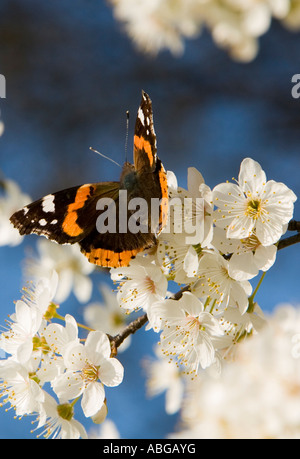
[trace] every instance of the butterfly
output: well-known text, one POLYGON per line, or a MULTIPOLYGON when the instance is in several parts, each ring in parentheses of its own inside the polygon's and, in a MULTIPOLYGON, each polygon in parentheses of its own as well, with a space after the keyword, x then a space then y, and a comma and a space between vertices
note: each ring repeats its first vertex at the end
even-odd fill
POLYGON ((21 235, 36 233, 60 244, 71 244, 78 243, 82 252, 91 263, 104 267, 117 267, 128 266, 130 262, 139 253, 154 246, 158 235, 166 225, 168 210, 168 189, 166 172, 161 161, 157 156, 156 136, 153 122, 152 101, 146 92, 142 91, 142 99, 138 110, 135 127, 133 145, 133 164, 125 161, 119 181, 101 182, 77 186, 50 194, 26 206, 12 215, 10 219, 21 235), (151 202, 158 203, 156 213, 151 210, 151 202), (141 209, 143 202, 146 206, 141 213, 141 209), (135 209, 132 203, 138 203, 135 209))

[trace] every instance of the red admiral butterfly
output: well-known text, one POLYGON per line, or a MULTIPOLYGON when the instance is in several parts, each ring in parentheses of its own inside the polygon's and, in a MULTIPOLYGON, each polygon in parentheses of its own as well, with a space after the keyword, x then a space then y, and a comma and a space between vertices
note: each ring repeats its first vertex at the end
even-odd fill
MULTIPOLYGON (((131 260, 140 252, 155 245, 157 235, 166 224, 168 208, 168 191, 166 173, 160 160, 157 156, 156 139, 153 123, 152 104, 148 95, 143 90, 141 103, 138 112, 135 126, 134 141, 134 165, 128 162, 124 164, 119 182, 103 182, 73 187, 46 196, 30 204, 13 214, 10 220, 19 231, 21 235, 33 233, 44 236, 60 244, 68 244, 79 243, 81 250, 91 263, 105 267, 113 267, 128 266, 131 260), (114 201, 116 212, 115 228, 119 228, 119 212, 121 205, 121 193, 125 190, 127 194, 127 205, 133 198, 143 198, 149 205, 149 217, 146 231, 129 232, 127 226, 127 231, 101 232, 97 229, 97 219, 106 209, 97 207, 98 200, 102 198, 114 201), (155 220, 150 210, 150 203, 153 197, 159 201, 159 211, 155 220)), ((128 221, 134 211, 126 209, 128 221)))

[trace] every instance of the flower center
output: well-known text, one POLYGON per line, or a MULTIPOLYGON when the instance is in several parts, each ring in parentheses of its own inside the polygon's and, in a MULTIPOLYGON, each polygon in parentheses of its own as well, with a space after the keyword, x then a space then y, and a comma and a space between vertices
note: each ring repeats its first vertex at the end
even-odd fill
POLYGON ((250 199, 247 204, 246 210, 245 212, 246 216, 248 216, 254 219, 258 219, 262 211, 261 200, 254 199, 250 199))
POLYGON ((66 403, 65 404, 61 404, 57 406, 57 412, 60 417, 65 420, 69 421, 73 418, 74 414, 73 404, 66 403))
POLYGON ((199 320, 199 318, 194 316, 189 315, 188 314, 186 318, 187 320, 187 326, 188 332, 194 331, 196 332, 201 331, 205 331, 205 327, 203 326, 199 320))
POLYGON ((157 293, 156 292, 155 284, 153 280, 152 280, 148 275, 145 280, 145 286, 146 290, 153 294, 157 293))
POLYGON ((93 365, 88 362, 87 362, 85 367, 81 370, 81 376, 83 380, 84 380, 86 385, 90 383, 91 382, 96 381, 98 378, 98 371, 100 367, 98 366, 93 365))
POLYGON ((41 337, 35 336, 32 339, 33 347, 33 351, 36 351, 41 350, 43 354, 46 354, 50 352, 51 350, 50 346, 47 343, 45 337, 41 337))
POLYGON ((193 247, 196 252, 198 256, 198 258, 201 254, 202 256, 203 250, 200 243, 199 243, 195 245, 193 245, 193 247))
POLYGON ((113 313, 111 317, 113 325, 116 327, 118 327, 124 325, 124 319, 122 315, 117 313, 113 313))
POLYGON ((242 239, 241 238, 241 243, 244 250, 245 251, 254 251, 260 246, 260 242, 257 237, 254 230, 250 237, 242 239))

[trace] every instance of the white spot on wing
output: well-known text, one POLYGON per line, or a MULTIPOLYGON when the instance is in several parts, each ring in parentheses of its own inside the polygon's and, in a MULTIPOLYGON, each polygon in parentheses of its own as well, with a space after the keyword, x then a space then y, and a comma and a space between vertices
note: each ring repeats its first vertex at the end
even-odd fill
POLYGON ((144 114, 141 108, 139 106, 138 113, 138 117, 140 120, 143 126, 144 126, 145 119, 144 114))
POLYGON ((54 195, 50 194, 51 195, 48 195, 43 198, 42 205, 43 211, 47 213, 49 212, 53 212, 55 211, 54 198, 55 198, 54 195))
POLYGON ((40 219, 39 222, 39 223, 41 226, 45 226, 47 223, 48 222, 44 219, 40 219))

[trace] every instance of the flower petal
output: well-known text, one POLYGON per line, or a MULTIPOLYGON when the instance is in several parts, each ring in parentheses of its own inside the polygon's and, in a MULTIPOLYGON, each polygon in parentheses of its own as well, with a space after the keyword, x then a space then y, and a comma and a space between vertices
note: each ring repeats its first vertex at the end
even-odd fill
POLYGON ((242 162, 240 167, 240 171, 238 180, 239 184, 243 190, 246 194, 250 192, 255 198, 255 195, 259 195, 261 193, 266 182, 267 181, 265 172, 262 169, 259 163, 250 158, 245 158, 242 162))
POLYGON ((83 394, 81 404, 82 409, 86 417, 94 416, 101 408, 103 404, 105 397, 105 393, 104 388, 102 384, 98 382, 94 382, 89 384, 83 394))
POLYGON ((91 331, 88 335, 85 343, 85 347, 87 351, 89 356, 89 360, 93 361, 94 365, 100 363, 104 359, 108 359, 111 353, 111 349, 109 339, 105 333, 99 330, 95 331, 91 331), (98 357, 94 354, 99 354, 98 357))
POLYGON ((277 251, 277 246, 273 245, 267 246, 267 247, 260 245, 256 250, 254 255, 254 259, 256 264, 259 269, 263 271, 267 271, 274 263, 276 259, 277 251))
POLYGON ((256 264, 252 252, 248 252, 244 253, 238 254, 233 254, 229 262, 229 267, 228 272, 230 276, 234 279, 238 281, 248 280, 251 279, 257 275, 259 271, 259 269, 256 264))
POLYGON ((101 365, 98 373, 100 379, 103 384, 109 387, 113 387, 117 386, 122 382, 124 374, 124 369, 122 365, 118 360, 114 358, 110 358, 110 359, 103 361, 101 365))

